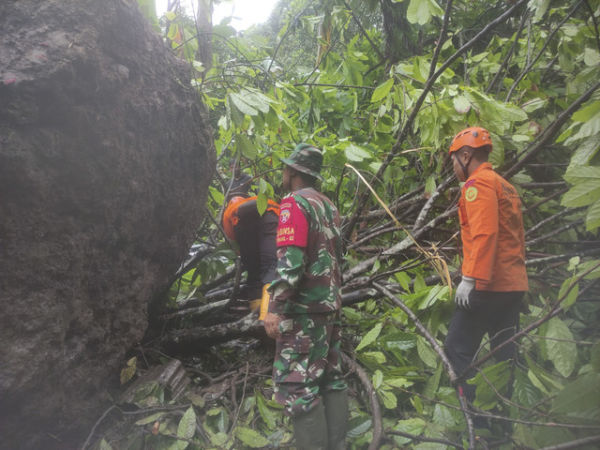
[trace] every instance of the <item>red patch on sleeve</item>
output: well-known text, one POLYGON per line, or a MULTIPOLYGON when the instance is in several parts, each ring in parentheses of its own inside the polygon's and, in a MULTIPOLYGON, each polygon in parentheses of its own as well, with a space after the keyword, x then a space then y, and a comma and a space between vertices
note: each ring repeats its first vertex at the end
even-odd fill
POLYGON ((471 179, 466 181, 463 187, 466 188, 467 188, 472 185, 476 182, 476 179, 471 179))
POLYGON ((278 247, 293 245, 300 247, 306 247, 308 235, 308 222, 304 213, 298 205, 293 197, 288 197, 283 199, 280 205, 279 221, 276 242, 278 247))

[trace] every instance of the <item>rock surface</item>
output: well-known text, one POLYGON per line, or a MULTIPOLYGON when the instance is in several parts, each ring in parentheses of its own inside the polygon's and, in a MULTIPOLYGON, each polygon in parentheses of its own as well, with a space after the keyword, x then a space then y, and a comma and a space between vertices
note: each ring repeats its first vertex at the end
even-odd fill
POLYGON ((116 382, 127 350, 135 346, 147 330, 147 304, 162 290, 185 256, 200 222, 207 189, 215 163, 211 132, 202 106, 189 84, 190 67, 174 58, 139 13, 135 0, 2 0, 0 6, 0 222, 0 448, 75 448, 81 445, 94 422, 111 401, 107 389, 116 382))

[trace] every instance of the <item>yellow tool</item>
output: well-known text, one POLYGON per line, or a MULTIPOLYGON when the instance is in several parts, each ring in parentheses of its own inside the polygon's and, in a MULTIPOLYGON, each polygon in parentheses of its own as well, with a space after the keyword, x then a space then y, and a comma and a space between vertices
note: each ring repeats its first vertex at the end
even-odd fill
POLYGON ((259 320, 264 320, 268 312, 270 297, 268 290, 270 283, 268 283, 263 286, 262 294, 262 298, 260 300, 260 309, 259 320))

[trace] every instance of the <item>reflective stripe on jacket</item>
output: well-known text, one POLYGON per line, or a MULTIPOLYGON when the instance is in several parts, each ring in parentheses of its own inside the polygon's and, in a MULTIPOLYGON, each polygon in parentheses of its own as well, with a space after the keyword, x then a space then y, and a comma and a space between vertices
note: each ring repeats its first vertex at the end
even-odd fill
POLYGON ((459 203, 459 213, 463 251, 462 274, 476 279, 476 290, 498 291, 528 291, 528 282, 525 264, 525 255, 524 232, 520 198, 515 188, 494 171, 490 163, 486 162, 480 165, 471 175, 462 187, 459 203))

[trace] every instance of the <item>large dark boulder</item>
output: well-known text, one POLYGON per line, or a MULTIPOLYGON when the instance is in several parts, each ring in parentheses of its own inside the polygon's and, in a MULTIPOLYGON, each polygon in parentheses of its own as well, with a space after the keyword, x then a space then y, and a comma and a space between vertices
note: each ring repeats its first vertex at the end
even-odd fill
POLYGON ((135 0, 1 0, 0 11, 0 257, 0 448, 72 448, 80 445, 94 422, 110 402, 107 389, 117 377, 126 352, 137 344, 148 328, 148 303, 162 290, 185 256, 201 219, 208 185, 215 164, 211 134, 202 105, 190 84, 190 66, 172 56, 139 12, 135 0))

